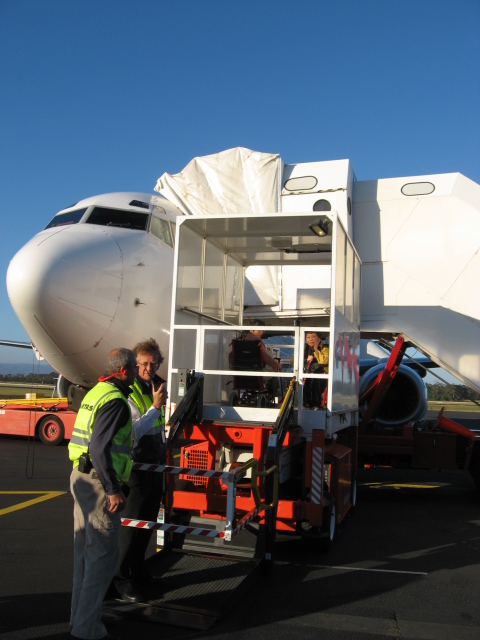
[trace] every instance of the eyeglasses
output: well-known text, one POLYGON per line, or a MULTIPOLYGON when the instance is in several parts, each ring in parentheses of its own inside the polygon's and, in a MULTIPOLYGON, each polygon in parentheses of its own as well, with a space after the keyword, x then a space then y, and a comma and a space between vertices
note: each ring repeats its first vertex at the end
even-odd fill
POLYGON ((138 362, 138 366, 144 369, 151 368, 158 368, 159 364, 160 363, 154 362, 147 363, 145 362, 138 362))

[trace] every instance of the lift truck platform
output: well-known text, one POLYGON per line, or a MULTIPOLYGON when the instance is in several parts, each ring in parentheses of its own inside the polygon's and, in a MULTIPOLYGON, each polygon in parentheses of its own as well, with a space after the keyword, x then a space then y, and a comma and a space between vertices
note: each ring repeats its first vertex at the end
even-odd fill
POLYGON ((224 556, 219 556, 179 551, 162 551, 151 557, 147 565, 152 574, 161 576, 161 586, 152 585, 146 591, 147 597, 144 603, 127 603, 123 601, 108 600, 104 603, 103 614, 109 617, 128 617, 170 625, 202 630, 206 630, 225 614, 258 577, 260 570, 260 561, 224 556))

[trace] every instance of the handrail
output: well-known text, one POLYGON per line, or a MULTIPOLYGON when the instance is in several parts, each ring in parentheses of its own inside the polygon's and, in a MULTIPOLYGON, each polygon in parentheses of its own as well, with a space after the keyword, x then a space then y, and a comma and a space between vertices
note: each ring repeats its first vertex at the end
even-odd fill
POLYGON ((294 400, 294 387, 297 377, 293 376, 290 381, 289 386, 286 392, 278 415, 273 428, 272 433, 278 433, 281 428, 283 427, 285 422, 288 417, 288 414, 294 400))
POLYGON ((239 479, 243 478, 249 469, 252 469, 251 480, 251 489, 255 505, 255 516, 261 510, 267 511, 276 508, 278 500, 278 469, 275 465, 262 472, 258 472, 258 459, 252 458, 235 470, 230 479, 227 480, 227 502, 226 513, 225 540, 230 541, 234 533, 236 485, 239 479), (274 474, 273 491, 272 503, 262 502, 259 492, 258 485, 258 477, 266 477, 272 473, 274 474))
POLYGON ((266 470, 262 472, 258 472, 258 476, 265 477, 269 476, 272 472, 274 475, 273 491, 272 502, 268 504, 265 502, 260 504, 264 507, 264 511, 271 510, 276 508, 278 504, 278 469, 277 465, 273 465, 273 466, 266 470))
MULTIPOLYGON (((231 541, 234 534, 244 526, 246 520, 252 519, 261 511, 267 511, 276 509, 278 502, 278 468, 275 464, 267 470, 258 472, 258 459, 252 458, 232 472, 169 466, 170 465, 154 465, 146 463, 133 463, 132 468, 138 471, 144 471, 175 474, 199 475, 216 479, 223 479, 227 484, 227 497, 225 530, 222 536, 227 541, 231 541), (244 477, 249 469, 252 469, 251 486, 255 507, 252 511, 241 519, 242 524, 234 528, 235 518, 236 483, 244 477), (267 477, 273 474, 273 484, 272 501, 268 503, 261 500, 257 481, 259 477, 267 477)), ((160 526, 144 521, 128 520, 122 526, 140 526, 142 522, 145 527, 172 531, 179 528, 175 525, 165 524, 160 526)), ((196 528, 190 531, 190 535, 205 535, 205 530, 196 528)))
POLYGON ((264 471, 258 471, 258 459, 252 458, 245 462, 241 467, 237 468, 233 474, 233 483, 236 484, 238 480, 244 477, 246 473, 250 468, 252 469, 251 484, 251 488, 256 507, 259 508, 263 507, 266 510, 274 508, 277 504, 278 500, 278 467, 275 465, 264 471), (262 502, 258 488, 258 484, 257 481, 258 477, 266 477, 272 473, 274 473, 274 495, 271 503, 262 502))
POLYGON ((229 326, 235 326, 233 324, 215 317, 185 306, 177 308, 178 310, 187 312, 197 316, 211 320, 216 323, 229 326))

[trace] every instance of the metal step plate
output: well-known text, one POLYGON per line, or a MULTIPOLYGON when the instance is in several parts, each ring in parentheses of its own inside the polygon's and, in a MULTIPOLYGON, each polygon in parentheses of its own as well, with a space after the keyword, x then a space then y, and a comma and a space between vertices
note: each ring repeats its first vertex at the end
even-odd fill
POLYGON ((171 625, 206 630, 233 604, 257 576, 259 567, 258 561, 193 554, 180 551, 162 551, 148 560, 148 567, 152 574, 161 577, 161 585, 150 585, 142 590, 145 595, 145 602, 132 604, 116 600, 104 601, 103 614, 117 618, 122 616, 137 617, 171 625))

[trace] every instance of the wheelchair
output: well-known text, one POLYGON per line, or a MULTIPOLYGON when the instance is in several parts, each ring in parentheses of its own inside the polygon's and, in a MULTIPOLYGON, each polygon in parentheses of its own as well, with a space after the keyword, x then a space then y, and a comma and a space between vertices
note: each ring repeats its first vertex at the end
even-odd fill
MULTIPOLYGON (((253 406, 260 407, 273 406, 275 403, 275 397, 273 392, 265 382, 263 376, 237 376, 233 375, 233 389, 229 399, 230 406, 253 406)), ((248 340, 236 339, 232 341, 231 364, 233 370, 253 371, 254 372, 263 370, 263 362, 262 351, 259 343, 253 340, 248 340)))

